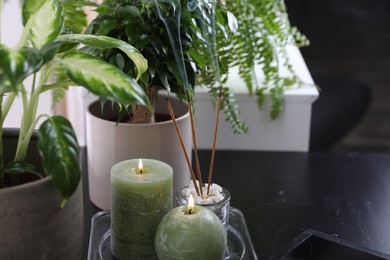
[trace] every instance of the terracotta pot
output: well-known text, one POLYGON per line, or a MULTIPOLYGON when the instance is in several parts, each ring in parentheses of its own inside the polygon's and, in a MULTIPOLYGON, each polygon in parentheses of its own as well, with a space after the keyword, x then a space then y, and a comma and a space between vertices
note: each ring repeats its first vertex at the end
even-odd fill
MULTIPOLYGON (((110 194, 110 171, 112 166, 121 161, 130 159, 145 158, 160 160, 170 165, 174 171, 173 194, 182 187, 187 186, 190 180, 190 174, 172 120, 148 124, 141 124, 119 123, 110 119, 115 118, 116 110, 107 102, 103 108, 103 116, 99 101, 95 101, 89 105, 86 118, 88 161, 89 183, 89 193, 91 201, 98 207, 105 210, 111 209, 110 194)), ((179 129, 189 157, 191 158, 192 145, 191 128, 190 119, 186 103, 181 103, 178 99, 171 98, 171 102, 176 116, 179 129)), ((158 113, 169 115, 168 111, 166 107, 165 97, 159 96, 155 110, 158 113)))
MULTIPOLYGON (((78 259, 82 259, 83 253, 83 214, 82 193, 81 184, 74 195, 71 198, 63 209, 60 208, 61 197, 57 190, 52 186, 50 177, 46 177, 40 180, 0 190, 0 259, 11 259, 15 260, 36 259, 54 259, 59 260, 78 259)), ((14 155, 15 145, 18 135, 18 131, 12 131, 6 130, 4 134, 4 141, 5 161, 9 161, 13 159, 6 156, 14 155)), ((37 151, 36 146, 37 136, 32 139, 26 159, 30 162, 40 162, 40 158, 37 151)))

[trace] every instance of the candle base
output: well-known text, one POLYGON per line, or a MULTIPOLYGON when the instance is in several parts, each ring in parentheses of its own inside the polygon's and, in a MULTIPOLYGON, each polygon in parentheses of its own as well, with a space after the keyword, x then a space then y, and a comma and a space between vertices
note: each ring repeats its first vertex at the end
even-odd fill
POLYGON ((157 256, 155 255, 154 242, 154 238, 150 241, 132 241, 130 242, 126 241, 122 241, 117 237, 111 234, 111 251, 113 256, 119 260, 157 260, 157 256))
MULTIPOLYGON (((229 213, 229 226, 227 240, 227 245, 228 249, 224 259, 258 259, 249 235, 247 226, 243 214, 237 209, 231 207, 229 213)), ((91 222, 91 230, 87 260, 116 260, 111 252, 111 228, 110 230, 111 215, 110 211, 101 211, 94 215, 91 222)))

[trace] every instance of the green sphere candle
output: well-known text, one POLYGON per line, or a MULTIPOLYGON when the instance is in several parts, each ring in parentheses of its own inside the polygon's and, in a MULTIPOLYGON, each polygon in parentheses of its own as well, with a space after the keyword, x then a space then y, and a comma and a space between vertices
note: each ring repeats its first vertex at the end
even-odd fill
POLYGON ((111 200, 112 204, 111 221, 111 251, 114 256, 120 260, 133 259, 156 259, 154 244, 155 233, 158 225, 163 217, 172 207, 172 198, 173 170, 169 165, 160 161, 149 159, 135 159, 121 162, 113 166, 111 170, 111 200))
POLYGON ((172 209, 161 221, 157 229, 155 240, 155 246, 157 255, 159 260, 173 260, 177 259, 194 260, 206 260, 211 259, 213 260, 224 259, 225 252, 227 247, 227 234, 224 227, 218 217, 209 209, 199 206, 189 206, 185 205, 172 209))

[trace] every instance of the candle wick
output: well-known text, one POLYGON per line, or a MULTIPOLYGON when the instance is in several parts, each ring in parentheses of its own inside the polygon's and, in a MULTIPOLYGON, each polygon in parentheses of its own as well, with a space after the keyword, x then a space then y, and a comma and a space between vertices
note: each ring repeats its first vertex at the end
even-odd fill
POLYGON ((140 170, 140 174, 143 174, 143 170, 140 170))
POLYGON ((189 209, 189 214, 192 214, 192 209, 189 209))

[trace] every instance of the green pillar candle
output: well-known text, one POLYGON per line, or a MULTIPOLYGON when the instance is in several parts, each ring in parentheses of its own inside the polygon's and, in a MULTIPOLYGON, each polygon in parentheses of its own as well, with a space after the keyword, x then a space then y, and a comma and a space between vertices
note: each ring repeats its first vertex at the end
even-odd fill
POLYGON ((157 255, 159 260, 173 260, 178 259, 197 260, 214 259, 212 260, 224 259, 224 255, 227 247, 227 235, 224 227, 219 219, 211 210, 197 205, 189 212, 187 205, 172 209, 161 221, 157 229, 155 240, 155 246, 157 255))
POLYGON ((149 159, 142 159, 143 166, 139 166, 139 159, 134 159, 120 162, 112 167, 111 172, 111 200, 112 204, 111 221, 111 251, 114 256, 120 260, 133 259, 156 259, 154 244, 155 233, 158 225, 162 218, 172 207, 172 196, 173 170, 169 165, 160 161, 149 159))

